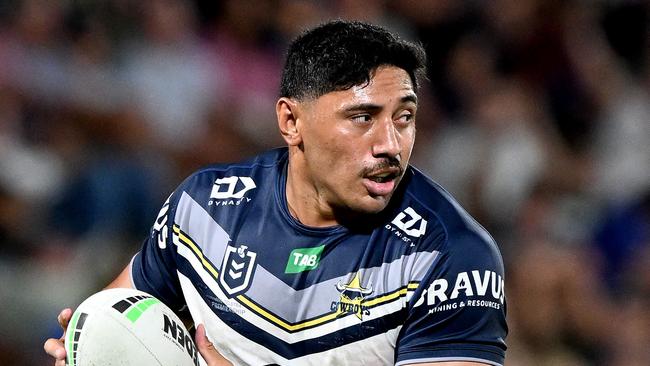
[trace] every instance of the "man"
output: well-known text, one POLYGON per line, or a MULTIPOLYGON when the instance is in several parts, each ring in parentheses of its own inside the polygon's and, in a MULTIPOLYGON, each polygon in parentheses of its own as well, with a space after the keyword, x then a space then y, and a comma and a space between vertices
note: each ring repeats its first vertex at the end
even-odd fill
MULTIPOLYGON (((134 287, 152 294, 177 311, 190 314, 197 327, 197 345, 210 365, 227 364, 205 339, 205 330, 219 352, 233 364, 315 364, 348 365, 410 364, 461 365, 503 365, 506 335, 503 264, 495 242, 445 191, 408 164, 414 142, 418 76, 424 72, 424 53, 420 47, 398 39, 381 28, 362 23, 333 21, 305 33, 291 44, 282 78, 281 95, 276 106, 279 129, 289 147, 268 152, 242 163, 212 166, 194 173, 167 199, 141 251, 109 287, 134 287)), ((47 352, 62 360, 62 343, 52 339, 46 345, 47 352)), ((64 325, 69 317, 69 308, 60 316, 64 325)))

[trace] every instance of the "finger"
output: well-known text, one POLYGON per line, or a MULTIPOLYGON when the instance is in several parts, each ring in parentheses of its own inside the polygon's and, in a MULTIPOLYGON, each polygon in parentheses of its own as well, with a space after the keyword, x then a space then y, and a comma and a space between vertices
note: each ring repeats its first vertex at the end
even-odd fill
POLYGON ((198 324, 196 331, 195 339, 197 347, 204 360, 205 360, 208 366, 222 366, 233 365, 217 351, 213 344, 207 337, 203 324, 198 324))
POLYGON ((44 349, 46 353, 57 360, 61 360, 65 361, 66 353, 63 342, 58 339, 51 338, 46 341, 44 345, 44 349))
POLYGON ((61 326, 64 330, 66 329, 70 320, 72 316, 72 309, 68 308, 66 308, 61 311, 57 318, 58 321, 61 326))

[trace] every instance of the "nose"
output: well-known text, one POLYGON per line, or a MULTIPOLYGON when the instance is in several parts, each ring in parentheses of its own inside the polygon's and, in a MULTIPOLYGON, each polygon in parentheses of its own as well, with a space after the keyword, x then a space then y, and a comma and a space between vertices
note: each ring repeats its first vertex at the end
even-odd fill
POLYGON ((401 147, 399 137, 399 133, 393 123, 392 119, 389 118, 379 123, 375 124, 374 139, 372 150, 373 156, 378 157, 382 156, 395 157, 399 157, 401 151, 401 147))

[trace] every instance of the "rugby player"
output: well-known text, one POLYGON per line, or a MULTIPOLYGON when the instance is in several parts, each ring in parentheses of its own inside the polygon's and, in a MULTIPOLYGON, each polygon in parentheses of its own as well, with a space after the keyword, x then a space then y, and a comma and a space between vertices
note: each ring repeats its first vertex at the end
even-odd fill
MULTIPOLYGON (((361 22, 331 21, 301 34, 289 47, 276 109, 278 127, 287 145, 242 162, 205 167, 188 177, 166 200, 141 250, 109 287, 133 287, 149 293, 197 323, 197 345, 208 365, 314 365, 503 365, 507 330, 502 258, 492 237, 442 188, 409 164, 416 133, 419 79, 425 73, 425 55, 421 46, 402 40, 382 28, 361 22)), ((44 347, 62 366, 65 354, 62 340, 50 339, 44 347)), ((72 311, 66 308, 58 318, 64 329, 72 311)))

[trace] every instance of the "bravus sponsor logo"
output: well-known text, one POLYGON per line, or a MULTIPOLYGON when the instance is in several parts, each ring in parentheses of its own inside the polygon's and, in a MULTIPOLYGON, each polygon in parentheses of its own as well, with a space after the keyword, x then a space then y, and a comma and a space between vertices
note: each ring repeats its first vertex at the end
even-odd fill
POLYGON ((456 309, 460 307, 470 306, 477 307, 490 307, 499 309, 503 306, 505 299, 505 284, 502 276, 493 271, 487 270, 482 271, 478 270, 471 270, 473 271, 459 272, 454 278, 450 277, 449 279, 441 278, 434 280, 424 292, 415 305, 420 307, 426 300, 426 304, 431 307, 430 312, 436 312, 456 309))

